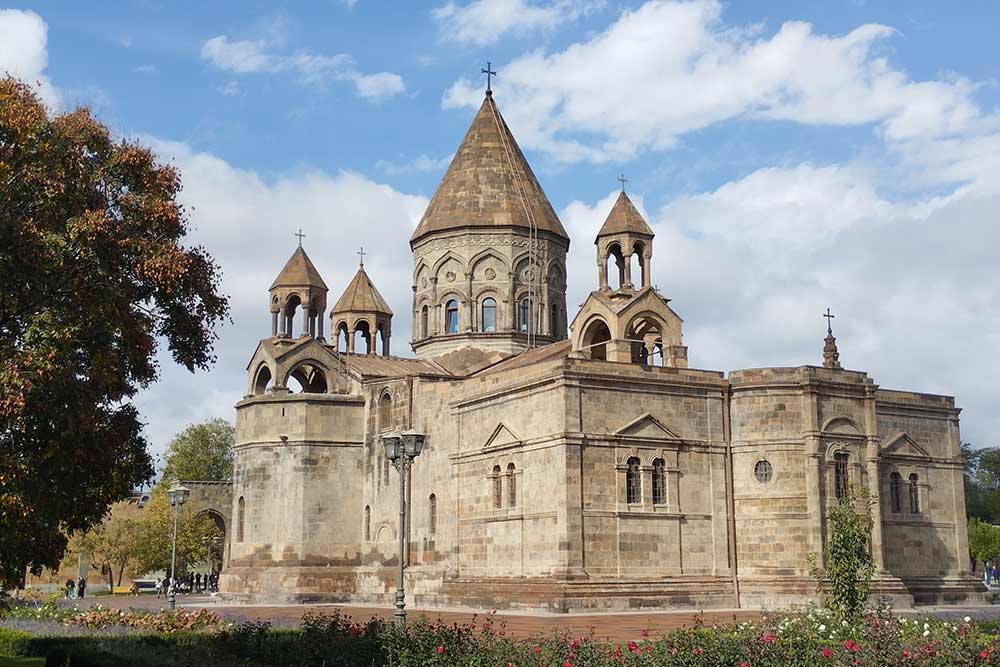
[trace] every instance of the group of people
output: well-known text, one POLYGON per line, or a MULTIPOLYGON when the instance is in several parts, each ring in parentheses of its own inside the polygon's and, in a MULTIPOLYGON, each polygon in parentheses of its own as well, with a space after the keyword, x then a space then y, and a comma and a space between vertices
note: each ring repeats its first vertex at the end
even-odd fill
POLYGON ((170 577, 158 578, 155 583, 156 597, 169 596, 172 586, 175 594, 199 593, 204 592, 214 593, 218 592, 218 573, 212 572, 211 574, 189 573, 187 578, 174 579, 170 577))
POLYGON ((1000 565, 993 563, 986 563, 984 569, 984 582, 987 586, 994 585, 1000 585, 1000 565))
POLYGON ((85 577, 80 577, 76 583, 72 578, 67 579, 65 586, 67 599, 81 599, 85 597, 87 583, 85 577))

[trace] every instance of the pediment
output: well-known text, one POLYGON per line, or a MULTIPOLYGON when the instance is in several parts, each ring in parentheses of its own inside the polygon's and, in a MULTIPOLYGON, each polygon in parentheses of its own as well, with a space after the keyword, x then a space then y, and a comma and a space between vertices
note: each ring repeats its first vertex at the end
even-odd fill
POLYGON ((884 440, 881 449, 882 456, 895 456, 912 457, 929 458, 929 454, 922 448, 907 434, 903 432, 899 432, 889 437, 884 440))
POLYGON ((677 440, 681 438, 668 427, 648 413, 629 422, 613 433, 621 437, 628 437, 649 439, 672 440, 677 440))
POLYGON ((503 423, 498 424, 485 444, 484 448, 507 446, 521 444, 521 439, 503 423))

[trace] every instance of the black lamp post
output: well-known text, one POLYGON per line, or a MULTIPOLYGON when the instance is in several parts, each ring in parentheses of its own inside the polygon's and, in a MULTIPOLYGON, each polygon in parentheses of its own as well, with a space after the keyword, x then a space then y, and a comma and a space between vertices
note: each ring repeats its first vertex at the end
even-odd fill
POLYGON ((170 610, 174 611, 176 607, 176 589, 177 585, 176 564, 176 541, 177 535, 178 515, 181 507, 186 501, 190 493, 189 489, 180 485, 176 480, 167 492, 168 500, 172 509, 173 518, 171 568, 168 595, 170 610))
POLYGON ((406 472, 413 461, 421 452, 425 441, 425 435, 412 430, 396 434, 391 434, 381 437, 387 459, 393 464, 399 474, 400 479, 399 540, 399 566, 394 619, 394 623, 397 629, 402 629, 405 625, 405 615, 404 566, 405 562, 404 541, 405 515, 406 510, 405 493, 406 472))

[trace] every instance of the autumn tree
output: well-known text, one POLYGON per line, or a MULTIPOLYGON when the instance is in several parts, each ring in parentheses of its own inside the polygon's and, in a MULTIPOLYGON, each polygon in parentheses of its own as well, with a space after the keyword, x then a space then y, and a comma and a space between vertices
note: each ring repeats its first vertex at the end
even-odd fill
POLYGON ((233 449, 235 442, 235 431, 232 425, 224 419, 215 419, 202 423, 188 426, 171 441, 167 449, 163 474, 163 480, 186 480, 223 481, 232 479, 233 449))
MULTIPOLYGON (((146 572, 171 569, 171 540, 173 524, 173 511, 167 497, 168 482, 164 481, 153 488, 149 501, 143 510, 132 552, 132 569, 137 572, 146 572)), ((177 571, 182 574, 193 564, 210 560, 213 553, 213 544, 220 544, 224 538, 222 531, 195 501, 188 501, 179 511, 177 525, 177 571)))
POLYGON ((70 534, 86 530, 101 520, 110 505, 150 478, 153 473, 133 396, 157 378, 156 352, 165 343, 175 361, 190 370, 207 368, 213 360, 214 331, 228 313, 227 299, 219 293, 220 268, 203 248, 183 245, 189 230, 184 208, 177 201, 181 181, 176 168, 158 163, 149 148, 115 137, 85 109, 50 115, 29 86, 9 77, 0 79, 0 584, 16 583, 27 568, 35 572, 58 565, 70 534))
POLYGON ((91 565, 106 577, 109 589, 121 585, 125 569, 133 559, 138 548, 142 511, 137 505, 129 503, 115 504, 102 521, 86 531, 79 531, 71 536, 63 560, 63 566, 74 562, 81 557, 87 559, 91 565))

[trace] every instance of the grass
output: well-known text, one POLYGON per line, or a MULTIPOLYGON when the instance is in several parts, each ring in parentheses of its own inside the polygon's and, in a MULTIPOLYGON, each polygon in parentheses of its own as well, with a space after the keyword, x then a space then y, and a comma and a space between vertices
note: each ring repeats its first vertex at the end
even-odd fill
POLYGON ((0 657, 0 667, 44 667, 45 663, 45 658, 37 657, 0 657))

